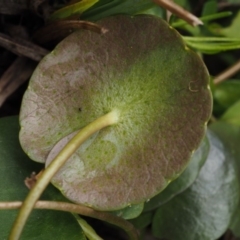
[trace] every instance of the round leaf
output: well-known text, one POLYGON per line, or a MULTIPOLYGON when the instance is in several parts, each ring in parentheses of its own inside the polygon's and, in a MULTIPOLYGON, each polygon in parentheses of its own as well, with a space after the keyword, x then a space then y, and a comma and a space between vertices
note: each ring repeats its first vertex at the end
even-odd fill
MULTIPOLYGON (((210 115, 212 102, 208 83, 209 77, 207 71, 200 58, 185 46, 179 34, 160 18, 145 15, 136 17, 122 16, 116 16, 97 22, 109 31, 103 35, 88 31, 79 31, 74 33, 61 42, 54 51, 43 59, 34 73, 22 103, 20 140, 23 147, 32 159, 44 163, 51 150, 62 139, 70 139, 75 132, 106 113, 117 110, 120 115, 118 123, 97 132, 84 143, 54 177, 52 183, 60 189, 66 197, 75 202, 87 205, 100 210, 114 210, 123 208, 130 204, 138 204, 152 197, 161 191, 170 181, 178 176, 186 166, 194 150, 198 147, 205 131, 205 127, 210 115)), ((51 161, 51 156, 46 163, 47 166, 51 161)))
MULTIPOLYGON (((233 156, 236 164, 235 168, 238 172, 237 177, 238 177, 239 187, 240 185, 240 147, 239 149, 240 143, 240 127, 238 126, 232 125, 228 123, 218 121, 210 125, 210 127, 224 143, 224 145, 228 147, 230 149, 233 156)), ((238 206, 233 216, 232 217, 231 222, 229 228, 231 229, 235 236, 240 237, 240 198, 239 201, 238 206)), ((238 191, 239 193, 239 198, 240 196, 240 187, 238 191)))
POLYGON ((218 239, 227 229, 238 202, 238 187, 235 169, 233 160, 230 154, 220 141, 211 131, 208 135, 210 146, 210 151, 206 162, 200 172, 197 179, 191 187, 168 202, 157 210, 153 220, 153 234, 158 237, 174 240, 205 240, 218 239))

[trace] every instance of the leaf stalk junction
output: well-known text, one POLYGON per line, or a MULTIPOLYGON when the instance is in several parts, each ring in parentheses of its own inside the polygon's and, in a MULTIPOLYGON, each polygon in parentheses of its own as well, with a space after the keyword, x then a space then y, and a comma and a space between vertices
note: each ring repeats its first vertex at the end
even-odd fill
MULTIPOLYGON (((43 192, 53 177, 57 172, 64 164, 74 153, 78 149, 82 143, 86 140, 93 134, 104 128, 112 125, 118 123, 120 114, 118 110, 112 110, 112 111, 100 117, 89 124, 79 131, 64 147, 44 171, 34 186, 30 191, 23 203, 17 203, 18 208, 21 207, 18 215, 15 221, 10 234, 9 240, 17 240, 19 239, 25 224, 33 208, 39 206, 39 202, 37 202, 43 192)), ((100 219, 116 225, 124 229, 128 234, 131 239, 138 239, 137 233, 133 231, 133 226, 129 227, 129 223, 122 219, 119 223, 119 218, 114 217, 110 214, 105 213, 96 211, 92 209, 88 211, 88 215, 96 218, 101 215, 100 219), (91 213, 95 213, 99 213, 96 215, 91 213)), ((52 203, 48 202, 48 204, 44 204, 45 208, 51 208, 51 204, 55 204, 52 209, 69 211, 72 212, 78 212, 75 208, 83 208, 83 206, 67 203, 52 203), (61 206, 65 206, 65 208, 61 210, 61 206)), ((87 207, 84 207, 86 212, 87 207)), ((7 207, 6 203, 4 207, 7 207)))

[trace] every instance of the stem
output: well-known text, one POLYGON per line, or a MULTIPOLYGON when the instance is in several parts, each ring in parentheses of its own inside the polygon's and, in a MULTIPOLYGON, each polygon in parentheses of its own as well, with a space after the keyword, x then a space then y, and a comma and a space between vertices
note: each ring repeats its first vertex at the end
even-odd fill
MULTIPOLYGON (((199 19, 203 22, 207 22, 213 20, 220 19, 224 17, 227 17, 232 15, 232 12, 222 12, 220 13, 213 14, 206 16, 200 17, 199 19)), ((187 24, 186 22, 182 20, 178 20, 178 21, 172 24, 172 27, 179 27, 183 26, 187 24)))
POLYGON ((44 44, 50 42, 54 40, 58 40, 63 38, 63 33, 66 32, 65 36, 69 34, 70 34, 69 29, 74 30, 80 29, 84 29, 96 32, 96 33, 103 34, 107 32, 108 30, 94 23, 86 21, 74 20, 59 20, 61 21, 56 21, 43 27, 36 32, 32 38, 40 44, 44 44))
POLYGON ((203 25, 203 23, 200 19, 177 4, 171 1, 167 0, 153 0, 156 4, 168 10, 177 16, 183 19, 190 24, 194 26, 201 25, 203 25))
POLYGON ((38 180, 35 185, 30 191, 28 195, 23 203, 18 215, 15 221, 8 240, 18 240, 20 236, 24 226, 35 204, 50 181, 55 174, 79 147, 79 146, 93 134, 98 131, 104 128, 113 124, 117 123, 119 118, 119 112, 115 110, 102 116, 86 126, 74 137, 70 140, 44 171, 38 180))
POLYGON ((99 236, 98 236, 94 229, 86 222, 88 221, 86 221, 77 214, 73 214, 79 224, 80 225, 88 240, 104 240, 99 236))
MULTIPOLYGON (((131 223, 127 221, 120 217, 118 217, 109 213, 97 211, 88 207, 71 203, 64 202, 48 201, 38 201, 32 206, 36 209, 44 209, 57 210, 75 213, 85 216, 91 217, 100 220, 105 221, 109 223, 119 227, 125 231, 128 235, 130 240, 138 240, 138 235, 137 231, 131 223)), ((0 209, 16 209, 21 207, 24 203, 19 201, 17 202, 0 202, 0 209)))
POLYGON ((233 65, 221 73, 217 76, 215 77, 213 81, 215 85, 216 85, 224 81, 234 75, 239 71, 240 71, 240 60, 233 65))
POLYGON ((240 6, 240 3, 234 3, 220 2, 222 3, 218 3, 218 7, 219 9, 227 7, 235 7, 233 6, 237 7, 240 6))

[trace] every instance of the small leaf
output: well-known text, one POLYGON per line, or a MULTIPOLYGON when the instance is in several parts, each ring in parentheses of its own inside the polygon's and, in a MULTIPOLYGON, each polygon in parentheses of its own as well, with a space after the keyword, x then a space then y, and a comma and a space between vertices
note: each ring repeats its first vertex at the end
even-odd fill
POLYGON ((142 202, 141 204, 137 204, 128 206, 126 208, 118 210, 111 212, 112 214, 116 215, 125 219, 132 219, 137 217, 142 213, 144 206, 144 205, 142 202))
POLYGON ((207 16, 213 14, 215 14, 217 11, 217 1, 215 0, 208 0, 204 5, 202 12, 201 16, 202 15, 203 16, 207 16))
MULTIPOLYGON (((21 149, 18 138, 19 128, 18 117, 0 118, 0 161, 1 165, 0 172, 0 201, 23 201, 29 191, 24 184, 24 179, 31 174, 32 171, 39 171, 44 166, 28 160, 29 159, 21 149)), ((71 214, 58 211, 35 210, 30 217, 25 227, 21 238, 25 240, 30 240, 34 239, 38 240, 49 239, 58 239, 62 240, 71 239, 76 240, 86 240, 85 236, 74 218, 71 214)), ((0 210, 0 239, 7 239, 14 220, 17 215, 17 210, 0 210)), ((61 194, 53 187, 49 187, 43 196, 45 200, 62 200, 63 198, 61 194)))
POLYGON ((229 27, 220 29, 220 33, 223 34, 228 37, 240 38, 239 24, 240 20, 240 12, 238 12, 237 16, 233 19, 232 23, 229 27))
POLYGON ((64 7, 56 11, 50 16, 50 20, 54 20, 67 18, 73 16, 77 14, 78 15, 82 14, 85 11, 91 7, 99 1, 100 0, 82 0, 78 2, 64 7))
POLYGON ((240 126, 240 100, 239 100, 229 108, 227 110, 223 115, 221 118, 221 120, 222 120, 229 123, 239 126, 240 126))
POLYGON ((215 85, 214 91, 213 95, 215 100, 225 109, 229 108, 232 105, 240 99, 240 81, 238 80, 231 80, 229 81, 223 82, 219 84, 215 85))
POLYGON ((175 0, 174 2, 179 5, 188 10, 189 12, 191 9, 190 4, 188 0, 175 0))
POLYGON ((97 4, 84 13, 82 16, 83 19, 93 20, 93 21, 101 19, 118 14, 121 14, 134 15, 155 7, 155 3, 154 3, 150 0, 113 0, 109 1, 103 0, 97 4))
POLYGON ((220 141, 213 133, 209 132, 208 137, 210 144, 210 151, 206 163, 202 168, 197 179, 191 187, 181 194, 177 196, 158 209, 153 220, 153 234, 158 237, 174 240, 205 240, 216 239, 222 235, 228 227, 232 216, 236 209, 238 202, 239 195, 237 178, 232 157, 228 151, 220 141))
POLYGON ((193 155, 191 159, 189 164, 182 174, 175 180, 168 185, 166 189, 162 191, 162 192, 145 203, 144 210, 147 211, 152 210, 160 206, 168 201, 188 188, 195 180, 196 179, 201 168, 205 162, 207 158, 209 150, 209 144, 207 138, 205 137, 202 142, 200 146, 193 155))
POLYGON ((159 6, 157 5, 154 6, 149 9, 142 11, 138 12, 141 14, 145 14, 152 15, 159 17, 164 18, 165 14, 165 10, 159 6))

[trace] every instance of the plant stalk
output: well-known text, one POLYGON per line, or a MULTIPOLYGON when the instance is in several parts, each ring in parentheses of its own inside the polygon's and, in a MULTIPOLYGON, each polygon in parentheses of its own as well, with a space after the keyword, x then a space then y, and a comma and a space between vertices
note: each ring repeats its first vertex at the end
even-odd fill
MULTIPOLYGON (((131 223, 122 218, 106 212, 97 211, 91 208, 85 206, 72 203, 63 202, 49 201, 38 201, 34 204, 33 208, 38 209, 43 209, 56 210, 69 212, 79 214, 83 216, 87 216, 90 217, 107 222, 114 225, 119 227, 125 231, 128 235, 130 240, 138 240, 138 235, 137 231, 131 223)), ((15 202, 0 202, 0 209, 16 209, 20 208, 23 204, 23 202, 17 201, 15 202)))
POLYGON ((233 65, 228 68, 217 76, 215 77, 213 81, 215 85, 216 85, 228 79, 234 75, 239 71, 240 71, 240 60, 233 65))
POLYGON ((193 26, 202 25, 203 25, 203 23, 200 19, 177 4, 171 1, 167 0, 153 0, 153 2, 162 7, 166 9, 177 16, 183 19, 187 22, 193 26))
POLYGON ((116 110, 114 110, 100 117, 79 131, 79 133, 70 140, 44 171, 38 180, 35 185, 30 191, 23 203, 16 219, 10 233, 9 240, 17 240, 19 239, 24 226, 36 202, 39 198, 45 189, 52 178, 56 173, 63 165, 74 153, 84 141, 88 139, 91 135, 102 129, 106 127, 117 123, 119 119, 119 112, 116 110))

